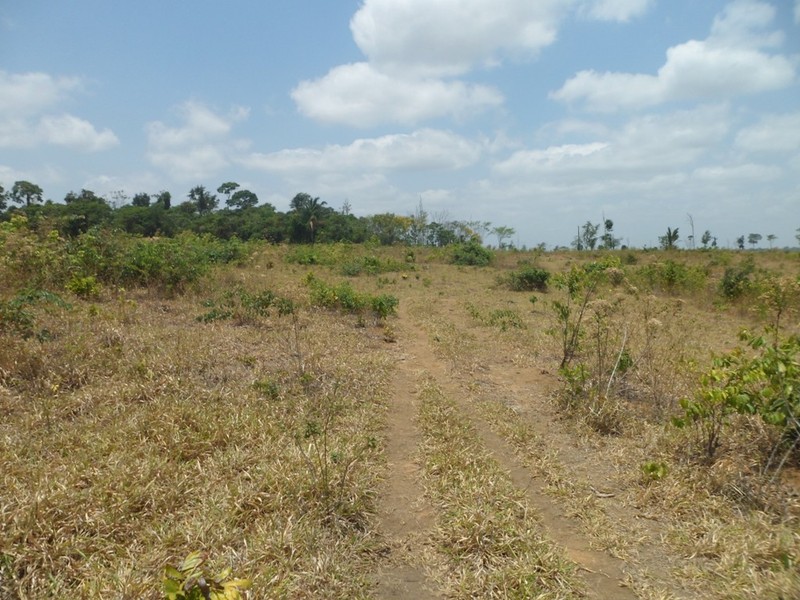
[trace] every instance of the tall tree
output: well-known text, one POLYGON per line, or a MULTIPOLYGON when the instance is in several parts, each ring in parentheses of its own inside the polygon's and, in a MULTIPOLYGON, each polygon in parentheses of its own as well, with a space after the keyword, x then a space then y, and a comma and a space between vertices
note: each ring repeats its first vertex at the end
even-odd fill
POLYGON ((665 235, 659 237, 659 242, 662 249, 667 250, 672 250, 676 248, 677 241, 679 240, 679 228, 672 229, 668 227, 667 231, 665 235))
POLYGON ((592 224, 589 220, 582 226, 580 235, 581 235, 583 248, 589 250, 595 250, 598 239, 598 233, 600 228, 600 224, 592 224))
POLYGON ((610 219, 604 219, 603 224, 603 234, 601 237, 601 248, 611 250, 616 249, 620 242, 619 238, 614 237, 613 232, 614 222, 610 219))
POLYGON ((743 250, 745 246, 745 235, 740 235, 742 236, 738 237, 736 241, 738 249, 743 250))
POLYGON ((7 207, 7 201, 8 195, 3 186, 0 183, 0 211, 5 210, 7 207))
POLYGON ((217 192, 226 196, 226 202, 230 207, 229 201, 233 192, 241 186, 235 182, 226 182, 217 187, 217 192))
POLYGON ((314 244, 320 220, 325 211, 326 202, 321 200, 317 197, 313 197, 306 193, 299 193, 290 201, 290 206, 292 214, 292 218, 297 226, 299 231, 305 230, 306 235, 301 236, 305 238, 297 241, 309 241, 314 244))
POLYGON ((750 233, 748 236, 748 242, 753 248, 754 249, 758 243, 759 243, 762 238, 762 235, 758 233, 750 233))
POLYGON ((508 245, 504 241, 511 238, 516 233, 515 229, 510 227, 504 226, 498 226, 491 230, 492 234, 496 236, 498 241, 498 249, 505 249, 508 245))
POLYGON ((138 193, 133 196, 132 201, 132 206, 141 207, 149 207, 151 200, 150 195, 146 193, 138 193))
POLYGON ((712 235, 710 231, 711 230, 706 230, 703 234, 701 238, 701 242, 704 249, 707 248, 712 239, 712 235))
POLYGON ((773 244, 777 237, 775 234, 768 234, 767 237, 770 249, 774 248, 773 247, 773 244))
POLYGON ((204 186, 200 185, 191 189, 188 196, 190 200, 195 206, 199 214, 207 214, 214 210, 217 206, 218 202, 216 195, 212 194, 206 190, 204 186))
POLYGON ((18 204, 29 206, 36 204, 40 204, 42 201, 43 189, 37 185, 27 181, 22 180, 14 182, 11 192, 11 200, 18 204))
POLYGON ((253 207, 258 204, 258 199, 257 195, 249 190, 237 190, 233 195, 226 200, 227 206, 237 209, 244 209, 253 207))
POLYGON ((156 204, 162 206, 165 210, 169 210, 171 206, 171 193, 165 190, 156 195, 156 204))

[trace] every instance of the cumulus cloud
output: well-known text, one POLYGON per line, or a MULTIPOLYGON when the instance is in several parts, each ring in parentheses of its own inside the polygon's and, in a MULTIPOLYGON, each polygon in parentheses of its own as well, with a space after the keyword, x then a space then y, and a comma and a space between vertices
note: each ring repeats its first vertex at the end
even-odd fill
POLYGON ((562 180, 567 174, 572 182, 581 178, 596 179, 600 173, 604 177, 623 177, 635 179, 650 173, 666 172, 691 165, 705 156, 728 134, 730 118, 726 107, 703 107, 698 109, 656 116, 652 115, 630 119, 621 129, 610 132, 604 139, 582 144, 568 144, 540 149, 521 150, 494 165, 494 171, 502 175, 526 178, 556 177, 562 180))
POLYGON ((75 91, 80 90, 82 84, 78 78, 56 77, 43 73, 15 74, 0 70, 0 147, 13 148, 31 148, 43 145, 60 145, 88 152, 98 152, 115 146, 120 142, 110 129, 99 130, 88 121, 67 113, 51 113, 75 91))
POLYGON ((321 79, 301 82, 291 93, 301 113, 318 121, 345 124, 358 127, 368 127, 384 122, 412 124, 429 119, 444 116, 463 117, 503 103, 503 96, 496 90, 486 86, 468 84, 458 81, 447 81, 435 79, 418 79, 391 76, 375 69, 372 65, 363 62, 336 67, 321 79))
POLYGON ((354 171, 369 172, 383 172, 409 170, 452 170, 467 167, 477 162, 482 154, 481 145, 449 132, 423 128, 410 134, 389 135, 376 138, 359 139, 348 145, 329 145, 322 149, 301 148, 284 150, 268 154, 252 154, 241 162, 248 167, 267 171, 285 173, 298 172, 303 173, 350 172, 354 171))
POLYGON ((779 115, 766 115, 757 123, 740 130, 736 137, 735 143, 738 148, 749 152, 772 153, 780 153, 791 152, 800 150, 800 112, 779 115))
MULTIPOLYGON (((334 67, 323 77, 301 82, 292 92, 292 97, 302 114, 319 121, 366 127, 384 123, 416 124, 434 118, 447 117, 459 119, 502 105, 504 98, 495 88, 453 80, 476 68, 495 66, 507 58, 524 59, 533 57, 556 40, 559 24, 574 6, 576 0, 506 0, 491 3, 484 0, 441 0, 433 3, 425 0, 365 0, 349 22, 353 39, 366 57, 366 61, 334 67)), ((650 0, 594 0, 592 4, 616 4, 618 15, 635 13, 635 7, 650 0)))
POLYGON ((150 122, 146 127, 148 142, 147 157, 152 164, 181 180, 200 179, 219 171, 230 164, 229 154, 236 153, 246 148, 247 144, 244 140, 231 140, 230 134, 234 124, 249 117, 249 108, 235 107, 226 114, 219 114, 203 104, 195 101, 188 101, 177 107, 177 112, 182 122, 180 126, 170 126, 160 121, 150 122))
POLYGON ((475 65, 495 60, 507 53, 533 55, 555 41, 559 22, 571 3, 558 0, 506 0, 499 2, 487 2, 483 0, 442 0, 435 2, 424 0, 366 0, 351 20, 351 29, 355 42, 373 65, 387 72, 412 72, 425 76, 449 76, 463 74, 475 65))
POLYGON ((733 3, 715 18, 709 37, 703 41, 692 40, 668 49, 666 61, 656 75, 606 72, 601 73, 591 70, 579 72, 550 96, 554 99, 567 102, 583 102, 587 109, 598 111, 611 111, 642 108, 676 100, 699 99, 716 99, 739 94, 750 94, 784 88, 792 83, 795 77, 795 66, 788 57, 778 54, 769 54, 765 49, 779 45, 783 40, 781 32, 765 30, 774 21, 775 9, 769 4, 747 0, 742 0, 733 3))

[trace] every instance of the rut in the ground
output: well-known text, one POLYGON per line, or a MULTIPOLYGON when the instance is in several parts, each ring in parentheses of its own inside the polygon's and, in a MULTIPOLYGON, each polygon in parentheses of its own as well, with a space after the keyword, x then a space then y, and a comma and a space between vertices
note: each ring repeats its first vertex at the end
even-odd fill
POLYGON ((417 352, 416 340, 401 334, 401 345, 398 349, 397 367, 388 408, 385 450, 388 464, 387 479, 384 484, 378 516, 380 529, 386 537, 388 554, 386 564, 378 574, 376 597, 382 599, 419 599, 438 598, 434 584, 428 580, 424 567, 420 564, 424 537, 433 525, 433 511, 424 501, 423 492, 418 477, 419 468, 415 461, 420 435, 416 422, 417 402, 415 395, 417 384, 417 372, 421 367, 415 356, 417 352))
MULTIPOLYGON (((381 526, 388 538, 391 557, 387 567, 379 574, 377 593, 378 598, 437 598, 432 582, 426 579, 425 567, 414 560, 420 556, 424 538, 434 521, 432 511, 424 505, 414 457, 420 434, 414 420, 417 403, 414 393, 419 375, 424 371, 432 376, 447 394, 456 399, 464 397, 463 388, 445 362, 435 354, 430 344, 428 334, 411 316, 407 310, 401 310, 402 332, 393 397, 389 407, 386 448, 389 465, 389 474, 385 487, 380 514, 381 526)), ((544 483, 536 480, 517 460, 511 447, 491 430, 467 402, 460 401, 459 406, 475 425, 485 446, 510 477, 515 486, 524 491, 529 504, 541 517, 543 525, 549 536, 577 566, 587 584, 590 598, 627 599, 637 597, 627 585, 622 562, 606 553, 592 549, 589 542, 555 502, 541 491, 544 483)))

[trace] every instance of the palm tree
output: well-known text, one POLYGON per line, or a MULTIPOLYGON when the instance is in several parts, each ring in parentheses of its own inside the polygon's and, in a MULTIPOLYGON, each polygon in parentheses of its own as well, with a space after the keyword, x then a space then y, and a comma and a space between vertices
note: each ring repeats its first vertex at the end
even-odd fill
POLYGON ((309 232, 310 243, 314 243, 318 224, 321 216, 324 212, 326 202, 305 193, 298 193, 292 200, 290 204, 291 209, 294 214, 294 218, 301 227, 309 232))
POLYGON ((666 250, 670 250, 675 249, 677 242, 679 238, 679 228, 672 229, 668 227, 666 234, 664 236, 660 236, 659 239, 662 249, 666 250))

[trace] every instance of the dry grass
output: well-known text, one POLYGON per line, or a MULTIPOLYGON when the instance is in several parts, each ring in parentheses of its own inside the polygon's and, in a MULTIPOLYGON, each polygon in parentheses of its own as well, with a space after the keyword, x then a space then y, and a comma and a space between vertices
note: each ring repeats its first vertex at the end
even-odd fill
MULTIPOLYGON (((396 335, 392 327, 310 307, 302 280, 310 269, 331 281, 339 280, 341 268, 286 264, 284 248, 268 248, 246 268, 221 270, 178 297, 165 298, 150 290, 106 290, 95 302, 70 297, 71 309, 42 302, 30 307, 37 335, 25 339, 13 330, 0 330, 0 598, 109 597, 158 598, 162 567, 196 549, 208 553, 212 567, 232 566, 236 575, 254 578, 253 597, 371 598, 381 544, 373 525, 377 489, 385 468, 382 446, 386 396, 392 367, 383 348, 396 335), (255 293, 269 289, 300 304, 298 317, 244 314, 203 324, 195 318, 237 287, 255 293)), ((787 598, 800 596, 798 507, 785 486, 770 485, 757 475, 773 438, 755 423, 735 422, 715 465, 701 465, 693 451, 691 433, 668 426, 680 398, 691 394, 712 353, 730 350, 741 327, 759 328, 765 321, 749 299, 722 303, 714 292, 725 268, 743 259, 739 252, 673 253, 668 259, 705 270, 703 287, 654 291, 643 288, 636 270, 665 259, 663 252, 618 253, 623 281, 604 287, 580 360, 597 364, 597 340, 605 340, 604 367, 593 369, 593 385, 612 406, 601 427, 575 403, 560 412, 559 433, 538 429, 526 400, 485 384, 492 372, 531 374, 539 402, 564 385, 555 375, 560 357, 551 302, 559 293, 515 293, 495 286, 498 272, 516 268, 523 254, 501 253, 494 267, 483 269, 446 265, 443 252, 417 250, 415 270, 351 279, 359 291, 396 294, 427 332, 433 348, 460 380, 475 417, 485 419, 581 527, 593 544, 637 564, 634 588, 642 597, 787 598), (608 484, 617 493, 612 503, 599 501, 590 470, 598 460, 609 467, 608 484), (608 357, 616 358, 622 347, 630 354, 633 366, 609 380, 608 357), (642 475, 644 462, 664 463, 667 475, 653 479, 642 475), (522 327, 490 316, 512 314, 522 327)), ((547 539, 536 515, 487 453, 469 422, 435 385, 428 383, 421 394, 426 492, 438 508, 431 555, 445 590, 453 597, 529 597, 534 589, 544 597, 580 597, 584 592, 571 567, 547 539)), ((754 254, 759 269, 790 276, 800 273, 799 255, 775 251, 754 254)), ((608 254, 557 253, 535 257, 537 266, 556 272, 608 254)), ((404 263, 405 250, 356 248, 342 253, 347 258, 374 254, 404 263)), ((796 313, 784 321, 788 331, 800 331, 796 313)))
MULTIPOLYGON (((233 567, 235 574, 254 578, 254 597, 360 597, 368 595, 374 541, 369 528, 382 461, 379 444, 389 366, 376 331, 355 327, 352 317, 302 307, 296 333, 289 318, 273 315, 242 325, 230 320, 203 324, 194 319, 205 311, 201 301, 226 289, 210 281, 200 293, 168 301, 134 293, 94 305, 75 300, 72 310, 40 315, 38 323, 52 331, 51 341, 15 340, 3 345, 0 439, 0 530, 0 597, 157 597, 163 565, 197 549, 209 553, 212 565, 233 567), (328 455, 316 464, 308 463, 322 437, 308 431, 322 425, 328 455), (296 358, 302 352, 302 371, 296 358)), ((263 270, 230 273, 220 280, 263 289, 263 270)), ((290 274, 268 286, 288 296, 299 292, 290 274)))
POLYGON ((508 477, 486 453, 474 428, 461 416, 454 401, 447 398, 433 382, 427 380, 420 392, 420 422, 423 432, 422 458, 426 490, 431 502, 440 509, 433 541, 440 556, 440 577, 449 596, 461 598, 573 598, 586 596, 582 586, 573 573, 573 568, 543 533, 536 517, 529 509, 523 491, 515 488, 508 477))

